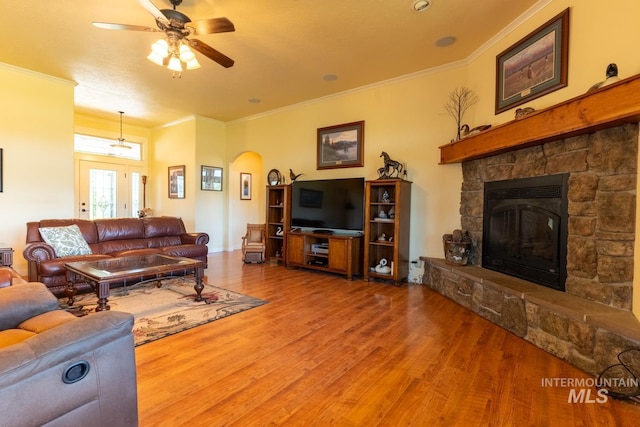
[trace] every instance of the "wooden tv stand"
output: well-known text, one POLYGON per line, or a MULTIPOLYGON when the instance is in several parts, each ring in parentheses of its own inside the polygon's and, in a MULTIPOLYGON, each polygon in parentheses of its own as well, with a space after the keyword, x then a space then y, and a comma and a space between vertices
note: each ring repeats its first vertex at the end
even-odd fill
POLYGON ((348 280, 352 280, 353 276, 361 274, 362 264, 362 258, 363 236, 357 235, 331 234, 295 231, 286 234, 286 267, 298 267, 341 274, 346 275, 348 280))

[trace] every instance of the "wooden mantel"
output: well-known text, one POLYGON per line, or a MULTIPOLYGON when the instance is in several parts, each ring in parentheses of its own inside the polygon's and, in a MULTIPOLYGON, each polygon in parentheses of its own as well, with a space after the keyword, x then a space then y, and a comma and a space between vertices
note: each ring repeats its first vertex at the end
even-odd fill
POLYGON ((590 93, 582 95, 545 109, 537 111, 520 119, 499 125, 479 134, 439 147, 441 151, 441 164, 459 163, 465 161, 494 155, 540 144, 551 141, 593 132, 602 129, 640 121, 640 75, 636 75, 590 93))

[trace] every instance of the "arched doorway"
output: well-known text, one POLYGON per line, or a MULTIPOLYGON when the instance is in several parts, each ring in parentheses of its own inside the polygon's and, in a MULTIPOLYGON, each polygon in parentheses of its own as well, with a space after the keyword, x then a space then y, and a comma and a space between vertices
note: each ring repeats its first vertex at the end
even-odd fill
POLYGON ((229 250, 236 250, 241 248, 242 237, 245 233, 247 223, 265 223, 265 191, 266 180, 262 156, 255 152, 243 152, 230 162, 229 169, 229 250))

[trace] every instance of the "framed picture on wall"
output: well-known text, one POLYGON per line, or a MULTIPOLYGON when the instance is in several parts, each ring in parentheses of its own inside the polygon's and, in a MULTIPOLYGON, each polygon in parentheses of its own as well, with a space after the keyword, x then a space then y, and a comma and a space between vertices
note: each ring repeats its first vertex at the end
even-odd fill
POLYGON ((222 191, 222 181, 223 169, 220 167, 215 167, 202 165, 201 170, 201 190, 216 191, 222 191))
POLYGON ((251 190, 252 178, 251 173, 240 173, 240 200, 251 200, 251 194, 252 188, 251 190))
POLYGON ((168 169, 168 198, 176 198, 183 199, 185 196, 185 168, 184 164, 179 166, 170 166, 168 169))
POLYGON ((569 27, 569 8, 558 15, 497 56, 496 61, 496 101, 495 110, 496 114, 567 86, 568 82, 568 49, 569 27))
POLYGON ((360 167, 364 166, 363 154, 364 152, 364 121, 355 122, 321 128, 317 128, 317 170, 324 169, 350 167, 360 167))

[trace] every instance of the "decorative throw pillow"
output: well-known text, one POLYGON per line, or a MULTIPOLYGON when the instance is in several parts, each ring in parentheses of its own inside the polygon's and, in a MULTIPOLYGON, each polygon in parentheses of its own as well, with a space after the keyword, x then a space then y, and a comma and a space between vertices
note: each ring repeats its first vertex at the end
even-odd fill
POLYGON ((75 224, 69 226, 55 227, 45 227, 39 228, 40 233, 44 241, 53 247, 54 250, 57 257, 62 257, 91 254, 92 252, 86 241, 83 237, 79 227, 75 224))

